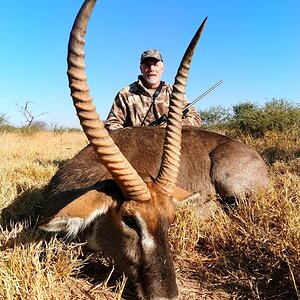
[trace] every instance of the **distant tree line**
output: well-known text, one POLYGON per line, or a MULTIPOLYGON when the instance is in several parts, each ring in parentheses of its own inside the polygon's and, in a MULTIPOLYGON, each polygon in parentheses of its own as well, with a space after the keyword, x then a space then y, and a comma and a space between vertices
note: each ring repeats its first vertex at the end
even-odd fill
MULTIPOLYGON (((283 99, 276 99, 274 98, 261 106, 248 101, 232 106, 232 108, 227 108, 223 106, 213 106, 206 110, 200 110, 202 121, 202 127, 206 129, 215 130, 233 130, 239 133, 248 134, 255 138, 262 137, 269 131, 281 132, 290 131, 296 132, 300 137, 300 105, 283 99)), ((60 132, 73 131, 81 131, 81 129, 75 128, 69 128, 55 124, 48 125, 43 121, 37 121, 34 117, 30 118, 30 123, 20 127, 15 127, 9 123, 8 118, 6 115, 0 112, 0 131, 23 131, 27 132, 46 131, 60 132)))
POLYGON ((45 131, 58 132, 56 133, 62 132, 66 132, 83 131, 79 128, 71 128, 60 125, 56 123, 51 124, 47 124, 45 121, 35 120, 31 120, 30 124, 26 123, 25 125, 18 127, 11 124, 7 115, 3 113, 0 113, 0 132, 11 132, 28 133, 32 133, 40 131, 45 131))

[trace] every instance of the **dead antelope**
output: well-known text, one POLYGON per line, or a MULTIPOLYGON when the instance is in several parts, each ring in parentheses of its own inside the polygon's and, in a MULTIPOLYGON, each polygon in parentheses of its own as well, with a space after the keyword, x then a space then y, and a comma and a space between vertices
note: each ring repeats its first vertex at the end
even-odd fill
POLYGON ((88 21, 96 0, 86 0, 76 18, 70 36, 68 51, 68 74, 71 93, 82 127, 90 142, 89 146, 84 149, 76 156, 61 166, 50 182, 46 192, 46 196, 42 203, 40 227, 47 231, 64 232, 71 236, 79 235, 84 238, 92 249, 101 249, 114 259, 117 266, 126 273, 129 279, 134 285, 137 299, 177 299, 178 294, 173 263, 169 247, 168 231, 175 216, 175 202, 193 197, 201 201, 211 194, 218 194, 222 197, 237 197, 267 184, 267 169, 263 161, 256 151, 233 139, 197 128, 182 128, 182 108, 186 84, 192 56, 205 24, 205 19, 196 33, 184 55, 175 79, 174 88, 171 98, 167 125, 166 129, 143 127, 120 129, 108 134, 95 111, 86 81, 84 59, 84 39, 88 21))

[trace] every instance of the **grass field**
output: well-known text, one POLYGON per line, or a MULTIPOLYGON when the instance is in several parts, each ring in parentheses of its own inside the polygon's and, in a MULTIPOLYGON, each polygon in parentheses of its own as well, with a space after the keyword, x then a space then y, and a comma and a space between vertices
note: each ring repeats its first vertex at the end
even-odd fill
MULTIPOLYGON (((241 200, 239 207, 228 214, 219 209, 211 219, 199 222, 192 207, 184 206, 179 208, 175 222, 170 231, 170 235, 179 286, 183 299, 300 299, 300 144, 299 135, 294 135, 288 132, 278 133, 269 132, 263 139, 254 139, 248 136, 237 136, 244 142, 256 148, 270 166, 270 187, 249 199, 241 200)), ((110 260, 102 255, 89 253, 84 249, 84 245, 75 242, 67 243, 55 236, 40 239, 41 235, 28 229, 26 223, 18 223, 6 228, 10 217, 16 220, 23 218, 20 211, 30 214, 35 202, 41 195, 41 191, 63 161, 72 157, 88 143, 84 134, 79 132, 60 133, 41 132, 33 134, 0 133, 0 209, 6 208, 16 199, 25 199, 26 207, 19 203, 7 218, 4 214, 8 211, 3 209, 0 231, 0 299, 121 299, 126 290, 126 277, 116 273, 110 260)))

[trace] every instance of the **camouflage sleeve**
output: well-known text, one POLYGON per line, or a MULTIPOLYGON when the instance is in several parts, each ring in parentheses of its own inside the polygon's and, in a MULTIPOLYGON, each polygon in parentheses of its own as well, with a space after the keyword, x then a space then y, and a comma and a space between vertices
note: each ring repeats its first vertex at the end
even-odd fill
POLYGON ((105 122, 105 127, 108 131, 113 130, 124 127, 126 118, 126 106, 124 101, 120 92, 116 95, 116 96, 112 105, 111 109, 105 122))
MULTIPOLYGON (((183 126, 193 126, 200 127, 201 125, 201 119, 200 115, 195 109, 192 105, 189 109, 188 113, 186 115, 183 119, 183 126)), ((186 101, 185 106, 188 104, 188 101, 186 101)))

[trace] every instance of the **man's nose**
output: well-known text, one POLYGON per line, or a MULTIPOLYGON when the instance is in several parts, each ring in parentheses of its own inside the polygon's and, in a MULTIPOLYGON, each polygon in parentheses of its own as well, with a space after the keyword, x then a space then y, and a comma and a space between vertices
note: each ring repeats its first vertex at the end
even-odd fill
POLYGON ((150 65, 149 68, 150 71, 154 71, 155 69, 155 65, 150 65))

